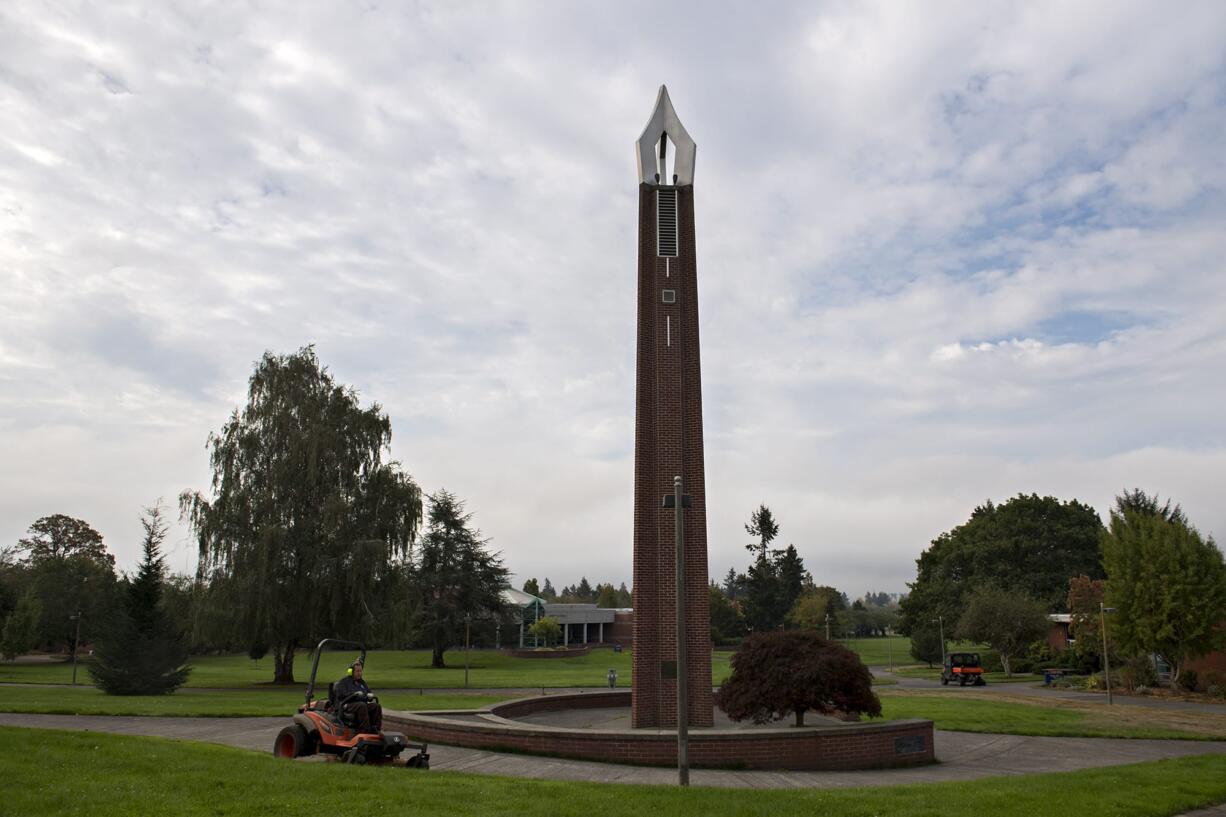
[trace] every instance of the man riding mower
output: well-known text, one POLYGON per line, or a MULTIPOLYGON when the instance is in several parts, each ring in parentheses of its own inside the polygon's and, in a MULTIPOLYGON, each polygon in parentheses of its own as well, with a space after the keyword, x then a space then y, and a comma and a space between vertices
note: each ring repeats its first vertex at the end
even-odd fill
POLYGON ((293 758, 323 753, 347 763, 367 763, 390 764, 406 749, 416 749, 418 753, 408 758, 405 765, 411 768, 429 769, 429 756, 426 744, 409 743, 402 733, 381 731, 383 710, 363 678, 366 650, 363 644, 324 638, 317 646, 304 702, 293 717, 293 723, 281 730, 274 743, 273 752, 277 757, 293 758), (320 656, 324 647, 330 644, 361 649, 360 657, 350 666, 346 677, 335 683, 329 683, 327 699, 314 699, 314 691, 320 656))

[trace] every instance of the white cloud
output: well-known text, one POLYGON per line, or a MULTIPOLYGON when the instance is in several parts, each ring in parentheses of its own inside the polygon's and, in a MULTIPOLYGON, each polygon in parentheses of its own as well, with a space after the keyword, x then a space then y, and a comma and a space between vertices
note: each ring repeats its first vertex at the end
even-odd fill
POLYGON ((1219 482, 1226 451, 1220 420, 1226 345, 1222 133, 1226 15, 1218 4, 1038 4, 778 6, 769 16, 701 5, 333 7, 262 3, 232 15, 212 8, 14 4, 0 11, 0 516, 0 540, 13 541, 40 514, 70 512, 97 524, 125 565, 136 559, 139 506, 207 483, 204 439, 243 398, 246 377, 259 354, 313 343, 338 376, 392 413, 395 454, 429 491, 444 485, 466 499, 515 572, 554 579, 630 579, 636 207, 632 147, 663 79, 698 145, 697 204, 712 573, 745 563, 741 525, 758 502, 767 502, 822 578, 848 590, 901 589, 920 550, 984 499, 1034 491, 1109 505, 1113 492, 1136 485, 1175 496, 1200 526, 1221 536, 1226 518, 1204 487, 1219 482))

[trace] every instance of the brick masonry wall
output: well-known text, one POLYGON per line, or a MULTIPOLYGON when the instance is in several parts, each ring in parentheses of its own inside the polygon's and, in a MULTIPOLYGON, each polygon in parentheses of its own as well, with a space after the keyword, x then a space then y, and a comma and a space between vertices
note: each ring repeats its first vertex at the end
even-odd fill
POLYGON ((633 612, 616 612, 614 623, 606 628, 606 642, 626 646, 631 646, 633 642, 633 624, 634 616, 633 612))
MULTIPOLYGON (((489 720, 453 720, 424 713, 385 713, 385 728, 401 730, 414 741, 635 765, 671 766, 676 764, 676 736, 673 732, 644 729, 614 730, 589 730, 540 727, 502 719, 544 711, 625 705, 628 692, 609 692, 551 696, 510 702, 491 708, 489 720)), ((699 768, 789 769, 794 770, 848 770, 908 766, 935 762, 932 721, 910 720, 906 721, 875 722, 835 727, 703 730, 692 732, 689 752, 692 766, 699 768)))
POLYGON ((665 669, 676 657, 676 594, 674 514, 661 507, 663 496, 673 493, 673 477, 681 474, 685 493, 693 497, 693 506, 686 510, 684 544, 687 666, 690 725, 709 726, 713 723, 705 502, 705 489, 693 186, 678 187, 678 257, 665 260, 657 255, 656 187, 643 183, 640 187, 636 385, 634 547, 634 628, 632 725, 639 728, 676 726, 676 681, 665 669), (675 303, 663 303, 664 289, 675 291, 675 303))

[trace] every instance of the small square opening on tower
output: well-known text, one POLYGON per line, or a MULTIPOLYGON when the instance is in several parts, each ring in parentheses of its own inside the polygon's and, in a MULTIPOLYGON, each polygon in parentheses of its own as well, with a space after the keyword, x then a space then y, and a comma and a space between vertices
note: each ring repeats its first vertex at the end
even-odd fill
POLYGON ((676 291, 671 289, 665 289, 662 293, 662 301, 666 304, 672 304, 676 302, 676 291))

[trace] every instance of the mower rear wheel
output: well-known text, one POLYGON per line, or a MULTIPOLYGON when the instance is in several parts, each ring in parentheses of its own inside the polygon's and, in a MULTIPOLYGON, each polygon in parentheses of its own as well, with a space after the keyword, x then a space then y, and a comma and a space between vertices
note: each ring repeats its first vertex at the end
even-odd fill
POLYGON ((300 724, 293 724, 282 729, 279 733, 274 743, 273 752, 274 756, 292 759, 308 753, 309 739, 305 729, 300 724))

